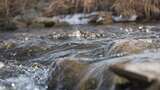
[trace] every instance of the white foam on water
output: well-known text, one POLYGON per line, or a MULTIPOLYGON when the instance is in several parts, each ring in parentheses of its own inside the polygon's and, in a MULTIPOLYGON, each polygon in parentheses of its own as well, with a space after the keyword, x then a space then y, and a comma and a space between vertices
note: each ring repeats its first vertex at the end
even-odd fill
POLYGON ((81 25, 88 24, 90 20, 90 18, 89 17, 93 15, 94 15, 98 14, 95 12, 94 13, 86 14, 82 14, 82 13, 70 15, 62 16, 57 16, 53 17, 53 20, 59 21, 60 23, 63 22, 67 23, 71 25, 81 25))
POLYGON ((0 69, 4 67, 5 66, 4 63, 0 62, 0 69))

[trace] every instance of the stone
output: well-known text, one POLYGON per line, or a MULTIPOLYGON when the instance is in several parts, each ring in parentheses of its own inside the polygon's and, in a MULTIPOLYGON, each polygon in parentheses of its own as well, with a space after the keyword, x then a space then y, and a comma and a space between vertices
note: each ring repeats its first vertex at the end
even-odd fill
POLYGON ((17 27, 15 23, 9 21, 7 22, 6 20, 5 22, 1 22, 0 25, 0 31, 13 31, 17 29, 17 27))
POLYGON ((159 46, 158 42, 157 44, 152 41, 154 40, 150 39, 125 39, 121 40, 116 40, 115 43, 111 49, 110 55, 111 54, 116 54, 120 53, 129 54, 133 54, 142 52, 147 49, 151 49, 154 48, 159 47, 158 44, 159 46))
POLYGON ((129 78, 129 77, 134 79, 149 83, 153 81, 157 80, 159 81, 160 79, 160 75, 159 77, 160 73, 160 70, 159 72, 160 67, 160 63, 158 62, 144 62, 144 63, 128 64, 119 64, 111 66, 111 70, 112 70, 117 73, 122 73, 122 76, 124 72, 124 76, 129 78), (118 71, 120 72, 117 72, 118 71))
POLYGON ((65 60, 63 61, 59 61, 55 62, 52 66, 52 68, 50 72, 50 76, 48 86, 48 90, 53 90, 59 88, 57 89, 70 90, 74 90, 74 86, 76 86, 80 80, 80 77, 83 76, 84 73, 82 72, 87 68, 87 64, 83 64, 78 62, 79 61, 65 60))
POLYGON ((32 25, 33 26, 39 26, 39 25, 47 28, 50 27, 56 26, 54 25, 58 22, 54 20, 51 18, 41 17, 37 17, 33 20, 32 25))
POLYGON ((48 89, 46 90, 106 90, 106 89, 110 90, 113 86, 114 81, 114 77, 113 73, 108 70, 108 66, 106 65, 100 65, 89 64, 85 62, 83 62, 76 60, 70 60, 65 59, 63 60, 58 60, 52 63, 52 66, 50 68, 48 82, 48 89))
POLYGON ((110 12, 97 12, 97 15, 94 15, 89 18, 91 18, 89 22, 91 24, 99 24, 106 25, 114 23, 113 22, 112 17, 112 13, 110 12))
POLYGON ((30 59, 34 57, 36 57, 43 54, 44 53, 48 52, 52 49, 51 48, 47 46, 43 46, 35 45, 31 46, 17 47, 19 46, 15 43, 9 42, 5 42, 0 48, 1 55, 0 56, 10 60, 11 59, 21 61, 30 59))
MULTIPOLYGON (((115 74, 128 80, 129 80, 129 83, 132 83, 132 86, 134 85, 135 87, 135 84, 137 88, 144 88, 140 90, 160 90, 157 88, 160 88, 160 70, 159 72, 160 66, 160 62, 144 62, 142 63, 123 63, 115 64, 110 66, 110 70, 114 72, 115 74), (146 89, 147 88, 149 89, 146 89), (153 89, 154 88, 156 89, 153 89)), ((133 87, 131 87, 129 88, 133 88, 133 87)))
POLYGON ((133 22, 137 20, 138 16, 137 15, 125 16, 121 15, 119 16, 113 16, 113 21, 116 22, 133 22))

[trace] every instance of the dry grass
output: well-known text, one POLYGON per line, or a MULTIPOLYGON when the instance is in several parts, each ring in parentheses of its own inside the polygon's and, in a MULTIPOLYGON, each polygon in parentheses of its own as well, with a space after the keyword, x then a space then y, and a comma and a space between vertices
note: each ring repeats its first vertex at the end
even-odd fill
MULTIPOLYGON (((127 16, 134 14, 138 15, 138 16, 147 18, 158 17, 160 16, 160 0, 49 0, 45 2, 50 2, 50 5, 48 5, 43 14, 45 16, 51 16, 63 14, 70 14, 82 12, 84 13, 88 13, 96 11, 110 11, 114 10, 113 12, 127 16)), ((24 13, 26 9, 34 8, 38 5, 37 3, 44 0, 0 0, 0 17, 13 17, 20 14, 24 13)))
POLYGON ((53 0, 49 6, 46 10, 46 13, 45 11, 44 16, 52 16, 62 14, 68 14, 81 12, 88 13, 95 11, 98 11, 96 10, 100 11, 109 10, 112 5, 113 4, 115 0, 53 0))
POLYGON ((160 13, 160 0, 52 0, 51 3, 44 14, 44 16, 52 16, 62 14, 69 14, 73 13, 82 12, 87 13, 95 11, 104 11, 108 10, 110 11, 114 9, 117 12, 115 13, 121 14, 125 16, 129 16, 135 14, 141 17, 149 18, 157 16, 158 17, 160 13))
POLYGON ((138 14, 136 15, 142 16, 147 18, 151 18, 157 16, 159 16, 160 14, 160 0, 116 0, 113 6, 113 7, 116 11, 117 12, 120 14, 127 15, 138 14))
POLYGON ((36 0, 0 0, 0 13, 1 17, 8 16, 10 17, 15 16, 24 12, 26 9, 33 8, 34 4, 38 1, 36 0))
POLYGON ((160 14, 160 0, 53 0, 49 6, 44 14, 44 16, 52 16, 62 14, 69 14, 73 13, 82 12, 87 13, 95 11, 110 11, 114 9, 117 12, 115 13, 121 14, 125 16, 129 16, 135 14, 141 17, 149 18, 154 17, 156 16, 157 18, 160 14))

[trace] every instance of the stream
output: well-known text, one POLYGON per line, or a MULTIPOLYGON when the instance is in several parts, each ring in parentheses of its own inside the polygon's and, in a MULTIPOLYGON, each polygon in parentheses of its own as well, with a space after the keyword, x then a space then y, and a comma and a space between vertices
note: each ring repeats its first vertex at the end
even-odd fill
MULTIPOLYGON (((129 61, 127 62, 138 63, 148 61, 152 62, 153 61, 159 62, 160 58, 160 27, 158 24, 142 25, 129 25, 118 24, 114 25, 102 26, 83 25, 68 27, 69 26, 63 27, 57 27, 46 29, 20 29, 16 31, 10 32, 0 32, 0 90, 47 90, 50 74, 56 68, 51 66, 56 62, 68 60, 78 61, 87 64, 89 64, 87 73, 83 76, 76 86, 71 86, 75 89, 70 89, 60 82, 57 83, 53 90, 115 90, 115 87, 108 81, 100 77, 103 77, 102 72, 105 67, 104 67, 115 63, 129 61), (93 89, 79 89, 84 80, 92 76, 98 78, 98 85, 93 89), (103 82, 108 83, 107 86, 103 85, 103 82)), ((111 77, 105 75, 109 78, 111 77)))

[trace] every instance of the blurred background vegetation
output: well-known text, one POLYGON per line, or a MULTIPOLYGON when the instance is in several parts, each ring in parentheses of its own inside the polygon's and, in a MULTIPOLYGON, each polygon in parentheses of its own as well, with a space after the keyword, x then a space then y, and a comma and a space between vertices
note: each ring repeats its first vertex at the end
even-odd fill
POLYGON ((145 16, 150 17, 153 15, 159 15, 160 11, 160 0, 45 0, 47 1, 43 0, 1 0, 0 3, 0 17, 13 17, 17 15, 21 15, 28 12, 25 11, 32 9, 43 11, 40 13, 43 13, 44 16, 52 16, 62 14, 68 14, 81 12, 88 13, 95 11, 113 11, 119 14, 128 15, 136 14, 145 16))
POLYGON ((153 19, 159 19, 160 13, 160 0, 0 0, 0 21, 1 21, 0 25, 3 26, 2 23, 14 22, 14 23, 18 20, 20 20, 28 24, 34 17, 39 16, 52 17, 52 16, 68 14, 81 13, 89 13, 97 11, 110 12, 112 12, 113 15, 121 15, 125 16, 138 15, 139 18, 144 19, 150 20, 153 19))

